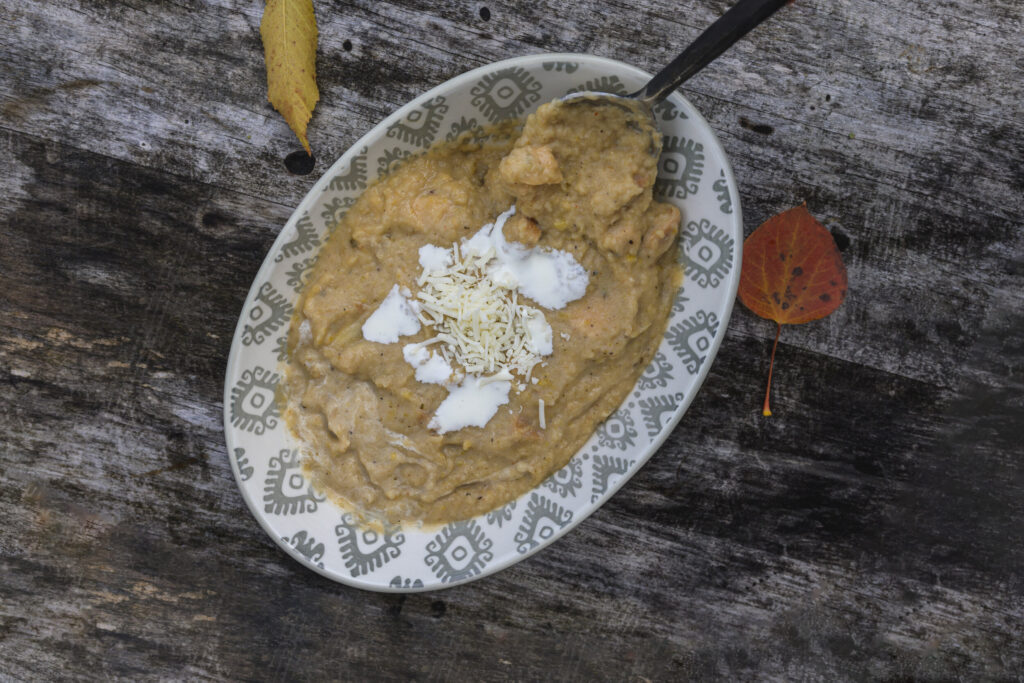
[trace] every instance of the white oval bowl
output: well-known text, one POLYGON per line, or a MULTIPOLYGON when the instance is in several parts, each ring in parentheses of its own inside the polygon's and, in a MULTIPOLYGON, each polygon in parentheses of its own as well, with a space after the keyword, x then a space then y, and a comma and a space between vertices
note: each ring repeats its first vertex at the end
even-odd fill
POLYGON ((649 459, 678 423, 702 383, 724 335, 737 291, 742 240, 741 210, 732 170, 710 126, 677 91, 655 110, 666 143, 659 167, 657 197, 678 205, 683 214, 679 257, 687 271, 660 348, 628 397, 561 471, 509 504, 476 518, 429 529, 407 527, 380 534, 355 527, 352 516, 313 490, 300 471, 298 444, 280 418, 274 392, 283 372, 284 340, 299 292, 328 231, 371 181, 399 160, 470 128, 528 114, 541 104, 575 90, 630 93, 650 78, 641 70, 613 60, 581 54, 541 54, 505 60, 460 75, 423 94, 381 122, 338 159, 301 201, 271 248, 250 289, 232 343, 225 379, 224 424, 231 465, 245 502, 266 532, 293 558, 330 579, 366 590, 410 592, 450 587, 485 576, 516 563, 559 538, 603 504, 649 459))

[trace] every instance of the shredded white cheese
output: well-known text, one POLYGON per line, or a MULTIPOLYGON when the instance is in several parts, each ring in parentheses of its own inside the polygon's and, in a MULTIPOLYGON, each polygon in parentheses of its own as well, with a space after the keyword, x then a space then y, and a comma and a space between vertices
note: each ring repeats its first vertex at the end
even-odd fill
POLYGON ((545 404, 543 399, 538 399, 538 409, 539 425, 541 429, 546 429, 545 408, 545 404))
POLYGON ((460 246, 457 242, 449 251, 429 244, 420 249, 420 263, 423 268, 417 284, 421 287, 416 296, 420 305, 419 321, 434 328, 436 336, 422 344, 441 342, 451 351, 453 358, 470 374, 492 374, 510 381, 512 372, 528 376, 541 357, 552 353, 552 331, 541 310, 521 302, 518 295, 519 280, 508 276, 507 268, 499 256, 501 244, 493 244, 505 221, 515 212, 514 207, 460 246))

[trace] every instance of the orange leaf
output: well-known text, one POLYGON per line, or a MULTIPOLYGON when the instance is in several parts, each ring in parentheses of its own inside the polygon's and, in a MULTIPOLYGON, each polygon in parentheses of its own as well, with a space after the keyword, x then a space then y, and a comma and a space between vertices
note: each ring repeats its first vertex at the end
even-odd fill
POLYGON ((770 416, 769 399, 775 351, 782 324, 799 324, 823 318, 833 312, 844 300, 847 289, 847 275, 837 247, 830 233, 802 205, 788 210, 771 218, 754 231, 744 242, 742 267, 738 293, 742 303, 758 316, 775 321, 778 325, 770 368, 763 413, 770 416))

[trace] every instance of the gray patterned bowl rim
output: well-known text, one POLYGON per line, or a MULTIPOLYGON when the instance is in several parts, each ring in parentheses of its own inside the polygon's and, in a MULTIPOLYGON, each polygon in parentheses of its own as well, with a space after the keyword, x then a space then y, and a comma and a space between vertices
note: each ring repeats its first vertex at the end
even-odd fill
MULTIPOLYGON (((261 510, 259 502, 251 497, 245 487, 236 458, 228 457, 236 484, 251 514, 279 548, 303 566, 333 581, 361 589, 385 593, 413 593, 448 589, 490 576, 524 560, 563 537, 599 509, 631 479, 659 449, 676 428, 702 386, 724 338, 733 309, 738 288, 742 258, 742 230, 743 222, 741 202, 737 191, 733 200, 736 224, 741 228, 735 246, 735 267, 730 271, 725 290, 727 298, 723 306, 719 333, 712 339, 706 361, 699 367, 692 391, 687 392, 672 418, 648 446, 631 471, 610 486, 585 514, 577 514, 555 535, 526 552, 496 561, 479 574, 449 583, 420 586, 393 586, 344 575, 310 563, 300 552, 277 533, 261 510)), ((385 133, 390 126, 401 121, 412 111, 430 100, 451 90, 469 86, 478 79, 497 70, 513 67, 537 67, 550 60, 586 63, 609 67, 609 72, 627 72, 645 81, 652 75, 637 67, 610 58, 582 53, 540 53, 497 61, 472 69, 443 82, 411 100, 378 123, 349 147, 321 176, 295 208, 266 254, 278 253, 300 217, 312 207, 328 186, 331 178, 347 167, 360 150, 385 133)), ((233 443, 230 409, 231 378, 235 375, 242 346, 238 343, 243 331, 245 307, 274 268, 274 260, 265 257, 247 293, 234 332, 226 368, 223 396, 223 416, 227 454, 232 453, 233 443)), ((687 115, 695 125, 705 130, 713 150, 721 160, 724 176, 729 187, 738 188, 731 165, 714 130, 696 107, 677 90, 671 95, 683 101, 687 115)))

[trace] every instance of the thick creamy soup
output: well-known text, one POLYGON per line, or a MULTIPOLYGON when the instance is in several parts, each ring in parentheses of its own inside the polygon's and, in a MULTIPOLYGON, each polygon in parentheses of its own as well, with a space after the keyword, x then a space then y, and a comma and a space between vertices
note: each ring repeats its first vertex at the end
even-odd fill
POLYGON ((365 191, 332 233, 320 254, 290 326, 288 365, 282 398, 286 422, 304 444, 305 464, 315 486, 368 521, 440 523, 478 515, 519 496, 565 465, 601 422, 621 403, 658 347, 681 276, 674 254, 680 214, 674 206, 651 200, 661 136, 620 107, 547 103, 524 121, 507 123, 437 146, 402 165, 365 191))

